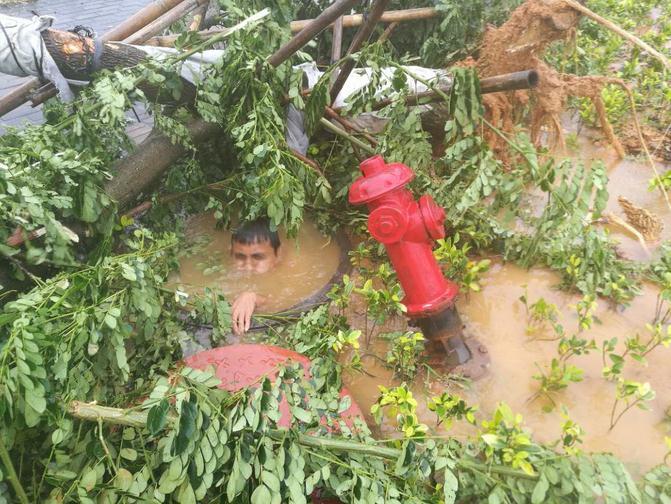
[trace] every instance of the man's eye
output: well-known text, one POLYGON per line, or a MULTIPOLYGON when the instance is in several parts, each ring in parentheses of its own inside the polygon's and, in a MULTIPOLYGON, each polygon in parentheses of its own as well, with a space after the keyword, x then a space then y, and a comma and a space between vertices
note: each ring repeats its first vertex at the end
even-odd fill
POLYGON ((240 261, 244 261, 246 258, 247 257, 243 254, 235 254, 234 256, 236 260, 240 261))
POLYGON ((253 260, 257 261, 261 261, 261 260, 265 259, 265 256, 262 254, 253 254, 252 256, 253 260))

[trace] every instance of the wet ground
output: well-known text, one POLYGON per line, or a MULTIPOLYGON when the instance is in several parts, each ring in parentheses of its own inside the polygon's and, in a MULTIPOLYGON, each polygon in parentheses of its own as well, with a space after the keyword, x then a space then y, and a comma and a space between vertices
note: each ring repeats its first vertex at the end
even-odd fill
MULTIPOLYGON (((634 408, 625 414, 613 430, 609 432, 610 416, 615 396, 615 385, 601 377, 602 363, 600 350, 570 361, 584 370, 584 380, 555 395, 556 407, 549 413, 543 410, 550 402, 542 399, 531 400, 538 388, 538 382, 532 378, 557 355, 557 341, 538 341, 553 336, 551 329, 529 336, 526 329, 529 322, 525 308, 519 298, 527 289, 530 304, 541 298, 556 304, 561 312, 560 320, 569 335, 577 330, 577 318, 574 306, 581 297, 556 290, 559 278, 555 273, 542 269, 524 270, 512 264, 504 264, 496 261, 484 276, 481 291, 459 299, 458 308, 469 333, 486 346, 492 362, 488 375, 464 388, 455 384, 448 388, 459 394, 470 404, 480 406, 479 419, 487 419, 501 400, 508 403, 514 411, 521 413, 537 441, 554 442, 561 436, 561 405, 566 406, 572 419, 586 431, 583 447, 585 451, 612 452, 626 462, 634 473, 642 471, 662 462, 667 449, 663 437, 671 433, 671 423, 665 412, 671 407, 671 349, 660 347, 649 354, 647 365, 631 362, 626 365, 624 375, 627 379, 650 383, 657 396, 650 404, 651 412, 634 408)), ((598 158, 605 162, 610 176, 608 211, 625 218, 617 202, 617 196, 623 196, 661 217, 665 225, 662 238, 671 238, 671 211, 659 191, 648 191, 648 182, 654 175, 645 163, 635 160, 618 160, 610 147, 593 145, 589 138, 581 137, 568 153, 587 162, 598 158)), ((595 314, 599 321, 584 335, 595 339, 599 349, 603 340, 618 337, 620 341, 636 334, 646 335, 645 324, 653 319, 658 288, 644 284, 643 292, 626 308, 613 309, 602 299, 595 314)), ((400 383, 382 363, 387 347, 385 341, 373 341, 370 351, 378 357, 364 357, 364 367, 372 376, 361 374, 347 377, 347 385, 361 408, 367 413, 379 394, 378 385, 396 385, 400 383)), ((418 404, 419 419, 435 429, 435 415, 426 407, 427 399, 444 391, 445 385, 437 382, 427 385, 425 372, 412 386, 418 404)), ((619 241, 622 254, 636 260, 647 260, 654 255, 659 243, 648 244, 649 255, 634 236, 612 225, 612 237, 619 241)), ((465 436, 473 432, 471 427, 454 426, 449 435, 465 436)), ((387 419, 381 429, 384 434, 394 435, 395 420, 387 419)), ((448 435, 442 427, 434 430, 436 435, 448 435)), ((658 165, 661 172, 671 167, 658 165)), ((375 424, 369 415, 369 425, 375 424)))

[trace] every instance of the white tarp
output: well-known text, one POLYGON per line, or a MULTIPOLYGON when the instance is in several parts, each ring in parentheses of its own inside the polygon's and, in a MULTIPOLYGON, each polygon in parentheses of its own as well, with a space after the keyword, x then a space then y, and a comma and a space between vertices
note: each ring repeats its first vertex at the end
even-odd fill
POLYGON ((50 27, 55 18, 48 16, 34 16, 32 20, 28 20, 0 14, 0 72, 21 77, 28 76, 34 76, 46 79, 54 83, 58 90, 62 99, 70 101, 73 97, 67 81, 60 72, 55 62, 47 50, 40 33, 50 27))
MULTIPOLYGON (((0 72, 18 76, 38 76, 52 81, 56 86, 62 99, 69 100, 73 97, 67 81, 60 72, 55 62, 47 50, 41 36, 41 32, 50 27, 55 18, 47 16, 35 16, 31 21, 0 14, 0 72)), ((431 84, 445 84, 451 81, 448 71, 414 66, 405 66, 408 71, 405 75, 407 88, 414 93, 426 91, 428 86, 408 74, 414 75, 431 84)), ((197 84, 202 78, 202 65, 213 63, 220 59, 224 51, 213 49, 194 54, 182 62, 180 72, 182 77, 188 81, 197 84)), ((302 113, 290 105, 287 109, 287 125, 286 138, 289 145, 302 154, 306 153, 309 141, 305 131, 302 113)), ((369 84, 372 77, 373 70, 369 68, 357 68, 352 71, 333 104, 336 108, 345 106, 348 99, 369 84)), ((323 74, 312 61, 294 67, 294 71, 303 71, 309 89, 313 88, 323 74)), ((376 96, 381 97, 389 93, 392 88, 392 80, 397 71, 395 67, 382 68, 376 96)), ((134 47, 147 53, 150 57, 162 60, 179 53, 176 49, 139 45, 134 47)), ((370 112, 354 120, 360 124, 375 130, 381 128, 386 121, 384 117, 370 112)))
MULTIPOLYGON (((406 84, 410 93, 417 93, 430 90, 425 84, 409 75, 412 74, 433 85, 452 83, 447 70, 426 68, 417 66, 402 66, 407 70, 405 74, 406 84)), ((337 108, 345 106, 348 99, 369 84, 373 73, 372 68, 355 68, 346 80, 333 105, 337 108)), ((392 87, 392 79, 397 71, 396 67, 385 67, 380 70, 380 83, 376 91, 376 96, 380 97, 387 93, 392 87)), ((303 71, 307 78, 309 90, 314 87, 323 74, 313 61, 293 67, 303 71)))

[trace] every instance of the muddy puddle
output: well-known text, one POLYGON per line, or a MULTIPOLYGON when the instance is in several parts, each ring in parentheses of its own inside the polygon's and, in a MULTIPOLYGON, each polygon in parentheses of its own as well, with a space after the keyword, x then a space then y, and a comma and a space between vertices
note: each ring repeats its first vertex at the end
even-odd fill
POLYGON ((280 261, 269 273, 259 274, 237 271, 230 256, 231 236, 229 231, 216 229, 214 216, 208 213, 191 217, 186 225, 186 238, 189 245, 180 259, 180 271, 171 278, 171 284, 191 294, 201 294, 206 287, 219 289, 230 299, 245 291, 253 291, 266 297, 267 301, 262 308, 262 312, 276 312, 285 310, 316 294, 328 283, 339 267, 341 251, 335 240, 322 235, 311 222, 304 223, 296 239, 289 240, 281 231, 280 261))
MULTIPOLYGON (((541 298, 556 304, 561 312, 561 321, 568 336, 577 331, 577 318, 574 306, 581 297, 559 291, 554 287, 560 282, 557 275, 545 269, 524 270, 514 265, 495 262, 483 279, 481 291, 459 299, 458 306, 468 332, 486 346, 491 360, 491 367, 485 377, 466 386, 427 380, 426 372, 414 381, 412 389, 418 401, 418 417, 438 435, 468 436, 474 432, 474 428, 457 423, 449 432, 435 425, 435 416, 427 407, 427 399, 447 389, 460 395, 470 404, 479 406, 478 420, 489 419, 498 402, 504 401, 523 416, 525 423, 538 441, 553 442, 560 438, 562 419, 560 405, 566 406, 572 419, 585 430, 583 450, 613 453, 625 461, 632 472, 640 473, 662 462, 666 451, 664 436, 671 434, 671 422, 667 421, 666 412, 671 406, 671 349, 657 348, 648 357, 647 366, 631 361, 625 367, 624 378, 649 383, 657 393, 649 412, 634 408, 625 414, 613 430, 609 432, 611 410, 615 397, 615 386, 601 377, 602 363, 600 350, 570 361, 584 370, 584 379, 553 396, 558 406, 551 412, 544 411, 547 400, 529 400, 538 389, 538 382, 531 377, 539 372, 536 365, 545 366, 557 355, 557 341, 537 341, 553 337, 551 329, 529 336, 526 331, 528 320, 525 308, 519 297, 527 290, 530 304, 541 298)), ((623 196, 661 217, 665 225, 661 239, 671 239, 671 214, 662 195, 657 191, 648 191, 648 182, 652 177, 650 168, 640 161, 615 159, 611 148, 592 145, 587 139, 579 138, 578 152, 571 153, 587 162, 600 158, 606 163, 610 177, 608 211, 625 218, 616 197, 623 196)), ((595 314, 599 321, 584 335, 594 338, 599 349, 603 340, 617 336, 620 341, 637 333, 646 336, 645 324, 654 317, 657 287, 644 285, 642 294, 634 299, 628 308, 614 310, 602 299, 595 314)), ((387 350, 387 343, 376 339, 365 352, 376 354, 363 359, 366 371, 374 376, 360 374, 347 376, 347 385, 363 411, 368 412, 379 395, 378 384, 388 386, 401 384, 381 361, 387 350)), ((635 237, 613 225, 612 234, 625 256, 636 260, 648 260, 649 256, 635 237)), ((387 418, 381 427, 383 435, 394 435, 395 420, 387 418)), ((658 244, 649 244, 652 256, 658 244)), ((369 414, 368 425, 375 425, 369 414)), ((659 166, 662 172, 669 167, 659 166)))
MULTIPOLYGON (((611 223, 607 225, 612 237, 619 242, 618 248, 624 257, 638 261, 647 261, 654 257, 660 243, 671 238, 671 210, 664 196, 659 189, 649 190, 649 184, 655 175, 651 168, 641 157, 637 159, 627 158, 621 161, 612 147, 604 142, 596 143, 592 140, 600 136, 598 131, 588 128, 582 128, 578 137, 560 154, 575 159, 580 159, 588 167, 592 161, 600 160, 605 164, 609 177, 608 188, 609 198, 605 214, 611 213, 626 221, 626 216, 617 198, 623 197, 661 219, 664 225, 658 241, 649 243, 644 248, 637 237, 619 225, 611 223)), ((577 133, 576 120, 567 119, 564 123, 569 133, 577 133)), ((671 169, 671 165, 656 162, 656 169, 661 174, 671 169)))

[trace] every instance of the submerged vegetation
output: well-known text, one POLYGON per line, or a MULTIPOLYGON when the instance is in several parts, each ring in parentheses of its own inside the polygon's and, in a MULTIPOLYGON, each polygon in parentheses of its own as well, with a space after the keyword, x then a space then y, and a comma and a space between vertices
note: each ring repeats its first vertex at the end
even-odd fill
MULTIPOLYGON (((421 423, 410 386, 382 387, 372 417, 394 424, 396 438, 375 439, 376 427, 339 418, 351 399, 339 396, 344 372, 365 371, 360 348, 385 331, 391 344, 385 362, 407 382, 422 372, 423 336, 415 331, 392 333, 381 326, 404 311, 401 288, 379 245, 365 239, 350 253, 355 272, 330 290, 329 303, 296 317, 282 317, 261 339, 298 351, 312 360, 309 379, 298 363, 280 369, 276 378, 232 394, 220 389, 214 375, 181 365, 182 349, 200 326, 213 327, 212 340, 224 340, 230 328, 230 305, 217 291, 193 300, 166 284, 184 242, 179 215, 210 210, 225 227, 235 220, 264 216, 293 234, 308 215, 329 233, 339 227, 361 237, 366 214, 347 205, 347 192, 365 150, 345 136, 331 136, 319 127, 335 64, 329 67, 309 94, 302 93, 302 73, 291 64, 327 61, 331 36, 325 35, 280 66, 269 65, 268 57, 289 38, 288 21, 316 15, 328 2, 250 1, 219 0, 229 26, 268 6, 271 16, 229 35, 221 59, 207 66, 194 105, 181 105, 180 57, 100 73, 72 105, 53 100, 45 107, 46 124, 4 133, 0 145, 0 502, 254 502, 308 502, 312 496, 336 497, 345 502, 671 502, 671 469, 662 463, 635 482, 623 462, 610 455, 581 452, 582 429, 566 416, 556 443, 537 443, 511 408, 501 402, 489 416, 448 389, 432 396, 428 407, 436 414, 436 426, 421 423), (116 161, 134 148, 125 131, 128 110, 137 101, 151 110, 157 127, 187 148, 187 154, 166 173, 149 196, 151 210, 138 220, 108 194, 106 183, 115 176, 116 161), (304 112, 311 141, 308 153, 317 167, 292 151, 285 140, 285 109, 288 103, 304 112), (216 139, 195 146, 185 126, 195 114, 220 128, 216 139), (171 92, 173 103, 161 105, 137 88, 141 81, 171 92), (438 426, 449 429, 459 421, 472 431, 468 438, 434 435, 438 426), (354 297, 364 302, 363 318, 355 324, 347 314, 354 297), (281 397, 288 403, 291 428, 278 429, 281 397)), ((371 83, 352 97, 343 115, 369 111, 384 97, 393 101, 377 112, 386 122, 369 149, 414 168, 413 192, 430 195, 446 210, 449 235, 434 252, 446 272, 467 291, 480 291, 482 276, 496 258, 557 271, 561 288, 579 294, 577 331, 565 331, 554 304, 525 298, 531 336, 538 339, 549 327, 558 346, 557 357, 536 376, 545 398, 581 379, 582 371, 571 359, 599 348, 589 334, 597 298, 622 308, 640 293, 643 280, 661 285, 656 312, 640 335, 603 342, 603 377, 615 383, 610 429, 633 407, 643 407, 654 395, 651 385, 626 378, 629 364, 671 343, 671 246, 662 247, 658 258, 646 265, 622 258, 607 230, 597 225, 606 208, 608 173, 604 165, 557 160, 530 139, 521 124, 527 110, 516 111, 521 126, 505 132, 491 123, 481 100, 477 72, 467 65, 451 66, 476 52, 486 23, 501 24, 520 1, 500 2, 440 0, 435 4, 442 16, 414 28, 400 25, 391 40, 375 40, 352 57, 372 70, 371 83), (408 63, 451 68, 452 88, 439 102, 450 115, 436 134, 418 108, 406 105, 408 63), (392 68, 391 88, 382 97, 377 89, 384 68, 392 68), (505 142, 504 156, 489 147, 487 134, 505 142), (545 203, 535 211, 530 203, 534 198, 545 203)), ((649 127, 669 124, 671 113, 670 71, 586 19, 571 44, 555 44, 548 52, 547 61, 580 74, 606 73, 616 64, 619 78, 629 81, 649 127)), ((671 28, 669 3, 598 1, 589 3, 595 10, 631 28, 654 14, 655 27, 643 35, 654 46, 663 48, 671 28)), ((620 87, 607 87, 603 94, 609 119, 621 128, 628 115, 620 87)), ((196 52, 209 44, 189 35, 180 38, 181 49, 196 52)), ((395 1, 388 8, 418 7, 432 2, 395 1)), ((588 120, 594 112, 583 102, 575 104, 588 120)))

